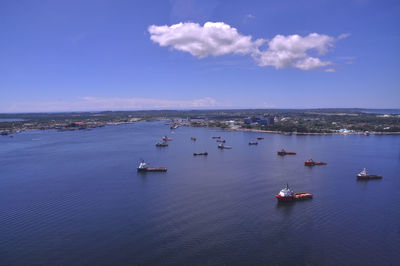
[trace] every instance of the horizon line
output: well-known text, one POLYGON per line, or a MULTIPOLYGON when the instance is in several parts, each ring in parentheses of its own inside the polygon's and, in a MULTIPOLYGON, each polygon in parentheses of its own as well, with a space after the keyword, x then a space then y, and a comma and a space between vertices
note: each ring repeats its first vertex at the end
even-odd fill
POLYGON ((11 114, 9 115, 20 114, 51 114, 74 113, 93 113, 114 112, 138 112, 149 111, 147 112, 154 111, 215 111, 246 110, 329 110, 336 109, 340 110, 347 109, 370 110, 400 110, 400 107, 386 108, 381 108, 347 107, 314 107, 306 108, 308 107, 296 108, 279 108, 275 107, 261 108, 244 108, 240 107, 238 108, 208 108, 186 109, 142 109, 120 110, 91 110, 93 111, 88 110, 84 111, 85 110, 79 111, 42 111, 34 112, 36 111, 30 112, 0 112, 0 115, 4 115, 11 114))

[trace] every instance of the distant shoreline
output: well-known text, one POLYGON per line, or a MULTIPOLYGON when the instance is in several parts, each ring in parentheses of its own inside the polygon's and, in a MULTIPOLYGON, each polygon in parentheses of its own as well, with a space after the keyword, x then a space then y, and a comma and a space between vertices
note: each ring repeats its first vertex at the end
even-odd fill
MULTIPOLYGON (((205 128, 211 128, 229 131, 248 132, 271 133, 270 134, 291 135, 315 135, 313 136, 320 135, 363 135, 366 133, 362 132, 354 132, 344 133, 334 132, 328 133, 298 132, 293 132, 273 131, 269 130, 253 129, 242 128, 236 129, 223 128, 215 127, 202 127, 205 128)), ((370 135, 400 135, 400 132, 369 132, 370 135)), ((191 126, 189 127, 193 127, 195 126, 191 126)))

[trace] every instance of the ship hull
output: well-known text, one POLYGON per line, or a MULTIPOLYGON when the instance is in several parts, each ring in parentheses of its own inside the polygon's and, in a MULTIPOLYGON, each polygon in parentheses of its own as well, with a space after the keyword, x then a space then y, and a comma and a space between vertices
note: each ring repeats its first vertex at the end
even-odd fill
POLYGON ((304 162, 305 166, 309 166, 322 165, 327 165, 327 163, 325 162, 305 162, 305 164, 304 162))
POLYGON ((293 196, 289 196, 285 197, 281 196, 279 194, 275 195, 275 196, 279 202, 290 202, 294 200, 294 197, 293 196))
POLYGON ((361 175, 357 175, 357 179, 359 180, 363 180, 378 179, 382 179, 382 176, 378 175, 367 175, 365 176, 361 175))
POLYGON ((278 195, 280 194, 275 195, 278 201, 283 202, 299 201, 300 200, 312 199, 313 195, 310 193, 305 192, 301 192, 299 193, 295 193, 295 194, 291 196, 287 196, 285 197, 278 195))
POLYGON ((137 168, 137 171, 140 172, 166 172, 167 170, 167 168, 163 167, 158 167, 154 168, 137 168))
POLYGON ((206 156, 209 154, 207 153, 195 153, 192 155, 197 156, 206 156))
POLYGON ((290 155, 296 155, 296 152, 279 152, 278 150, 277 154, 281 156, 290 155))

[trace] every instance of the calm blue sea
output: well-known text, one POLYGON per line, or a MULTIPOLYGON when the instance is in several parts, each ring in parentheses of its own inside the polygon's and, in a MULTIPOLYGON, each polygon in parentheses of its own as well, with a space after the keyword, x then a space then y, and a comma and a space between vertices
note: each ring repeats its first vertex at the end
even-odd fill
POLYGON ((25 119, 17 118, 0 118, 0 122, 16 122, 25 121, 25 119))
POLYGON ((129 125, 109 126, 88 131, 28 131, 9 137, 0 135, 0 265, 163 265, 168 264, 191 265, 397 265, 400 260, 400 136, 351 135, 305 136, 233 132, 201 128, 178 128, 173 132, 162 122, 144 122, 129 125), (287 183, 297 192, 305 191, 315 194, 312 200, 279 205, 274 197, 287 183), (137 174, 136 169, 142 157, 152 166, 168 166, 168 173, 137 174), (372 173, 382 174, 383 179, 359 183, 354 176, 365 167, 372 173), (222 136, 233 149, 220 151, 211 136, 222 136), (305 167, 303 161, 311 157, 316 160, 328 162, 327 166, 305 167), (173 139, 166 148, 158 148, 154 145, 164 134, 173 139), (281 148, 298 153, 294 156, 278 157, 275 152, 281 148), (264 137, 257 146, 249 146, 248 142, 260 135, 264 137), (193 157, 192 152, 208 151, 208 157, 193 157), (197 142, 191 141, 189 137, 197 137, 197 142))

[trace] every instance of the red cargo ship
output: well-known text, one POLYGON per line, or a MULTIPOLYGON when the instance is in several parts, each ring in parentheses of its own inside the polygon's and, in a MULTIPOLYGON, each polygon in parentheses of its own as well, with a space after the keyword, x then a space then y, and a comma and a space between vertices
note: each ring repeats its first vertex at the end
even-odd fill
POLYGON ((172 139, 171 139, 166 136, 165 136, 161 139, 164 141, 172 141, 172 139))
POLYGON ((294 193, 289 187, 287 183, 287 186, 280 191, 279 194, 275 195, 275 197, 279 200, 277 201, 285 202, 289 202, 297 200, 311 199, 313 196, 311 193, 305 192, 294 193))

